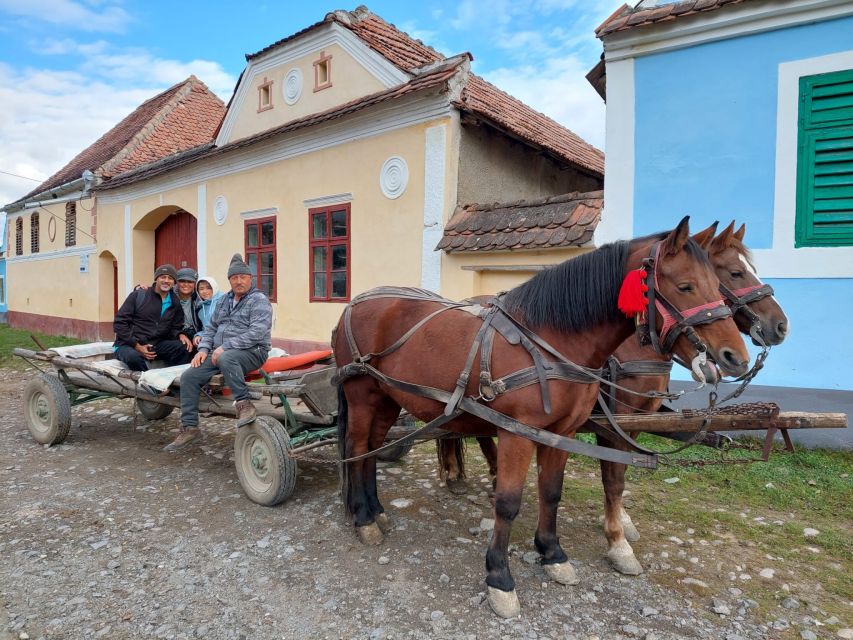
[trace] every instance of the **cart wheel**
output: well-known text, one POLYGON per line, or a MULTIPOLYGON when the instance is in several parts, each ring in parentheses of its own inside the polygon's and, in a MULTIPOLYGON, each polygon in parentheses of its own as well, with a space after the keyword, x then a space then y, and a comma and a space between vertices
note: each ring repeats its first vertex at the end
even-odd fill
MULTIPOLYGON (((377 459, 386 462, 397 462, 409 453, 413 446, 413 441, 388 449, 376 455, 377 459)), ((398 425, 404 425, 414 429, 417 423, 416 419, 407 413, 400 417, 396 423, 398 425)))
POLYGON ((63 384, 56 376, 43 373, 29 382, 24 391, 24 408, 27 425, 34 439, 39 443, 51 445, 63 442, 68 435, 72 423, 70 398, 63 384))
POLYGON ((172 406, 151 401, 144 400, 137 398, 136 401, 137 407, 140 413, 148 420, 153 421, 163 419, 169 416, 175 408, 172 406))
POLYGON ((291 447, 290 438, 282 424, 271 416, 258 416, 253 423, 239 428, 235 440, 235 464, 239 480, 244 491, 249 499, 258 504, 265 506, 274 506, 283 502, 291 496, 295 488, 297 469, 297 462, 287 454, 291 447))

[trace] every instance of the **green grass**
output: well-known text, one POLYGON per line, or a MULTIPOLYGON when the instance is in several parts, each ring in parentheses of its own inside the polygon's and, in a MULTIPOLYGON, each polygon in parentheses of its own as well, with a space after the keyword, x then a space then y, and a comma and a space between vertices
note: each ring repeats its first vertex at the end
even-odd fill
POLYGON ((10 328, 6 325, 0 325, 0 367, 22 368, 27 365, 24 360, 12 354, 13 348, 24 348, 36 351, 40 349, 30 335, 35 336, 39 342, 47 348, 84 343, 84 340, 62 336, 51 336, 41 333, 10 328))
MULTIPOLYGON (((853 451, 797 449, 793 454, 776 448, 767 462, 744 462, 759 455, 761 442, 754 440, 741 441, 759 450, 732 449, 724 454, 706 447, 692 447, 669 458, 671 463, 652 470, 629 468, 626 475, 626 506, 643 536, 632 547, 645 565, 644 555, 674 548, 669 536, 709 541, 710 545, 690 547, 689 555, 701 556, 706 567, 699 569, 671 557, 670 562, 707 583, 710 589, 698 593, 701 604, 713 594, 726 595, 728 587, 743 589, 743 596, 759 603, 757 618, 764 621, 782 617, 798 619, 807 614, 821 620, 834 616, 849 623, 849 604, 853 599, 853 544, 853 451), (805 604, 795 615, 778 605, 789 594, 805 604), (748 581, 730 581, 729 573, 738 565, 753 578, 748 581), (777 569, 775 578, 767 581, 757 575, 765 566, 777 569), (821 532, 813 537, 805 537, 802 531, 808 527, 821 532), (723 459, 743 463, 709 464, 723 459), (680 480, 671 484, 663 481, 674 476, 680 480)), ((561 530, 577 526, 590 533, 601 530, 599 519, 604 510, 598 460, 572 455, 567 466, 562 505, 574 524, 560 523, 561 530)), ((531 469, 523 510, 531 514, 521 537, 512 534, 514 543, 529 540, 535 527, 536 511, 535 474, 531 469)), ((651 580, 695 599, 695 589, 679 581, 685 575, 669 570, 649 573, 651 580)), ((468 447, 469 477, 487 473, 476 444, 468 447)), ((576 556, 600 554, 604 546, 602 532, 600 540, 591 539, 592 549, 566 547, 567 552, 576 556)), ((678 446, 670 441, 643 434, 640 441, 651 449, 664 450, 678 446)), ((794 627, 773 637, 796 640, 799 636, 799 627, 794 627)))

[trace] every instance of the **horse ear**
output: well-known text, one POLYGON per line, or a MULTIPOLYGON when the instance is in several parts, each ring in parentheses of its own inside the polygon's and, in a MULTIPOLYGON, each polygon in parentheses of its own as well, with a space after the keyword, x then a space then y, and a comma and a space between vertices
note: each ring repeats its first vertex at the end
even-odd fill
POLYGON ((734 227, 735 223, 733 220, 718 236, 714 238, 711 244, 711 249, 715 251, 720 251, 730 246, 731 246, 731 240, 734 234, 734 227))
POLYGON ((673 255, 679 252, 686 244, 690 236, 689 225, 689 216, 685 216, 679 223, 675 229, 664 239, 662 249, 666 254, 673 255))
POLYGON ((745 235, 745 223, 743 223, 739 229, 734 233, 734 237, 739 241, 742 243, 745 235))
POLYGON ((719 221, 715 221, 711 226, 695 234, 692 239, 703 249, 707 251, 714 237, 719 221))

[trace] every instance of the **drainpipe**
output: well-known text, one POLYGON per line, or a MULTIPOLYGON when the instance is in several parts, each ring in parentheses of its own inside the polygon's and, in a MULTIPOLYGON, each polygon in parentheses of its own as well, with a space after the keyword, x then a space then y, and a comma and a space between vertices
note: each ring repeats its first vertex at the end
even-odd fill
POLYGON ((80 178, 64 184, 37 195, 38 196, 51 196, 44 200, 20 202, 7 205, 0 210, 9 213, 61 203, 77 200, 88 196, 92 188, 100 183, 100 179, 90 170, 84 170, 80 178))

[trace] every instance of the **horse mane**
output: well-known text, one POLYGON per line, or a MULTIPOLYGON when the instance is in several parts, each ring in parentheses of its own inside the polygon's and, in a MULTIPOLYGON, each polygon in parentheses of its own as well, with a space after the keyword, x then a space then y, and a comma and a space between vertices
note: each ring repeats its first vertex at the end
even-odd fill
MULTIPOLYGON (((598 249, 545 269, 529 280, 505 293, 504 303, 508 311, 522 319, 534 330, 548 328, 562 332, 581 332, 600 325, 624 321, 626 317, 617 309, 617 299, 626 271, 626 262, 632 246, 637 243, 659 241, 668 236, 670 232, 663 232, 627 241, 619 241, 604 245, 598 249)), ((689 239, 684 249, 696 260, 710 268, 710 264, 706 253, 695 241, 689 239)))
POLYGON ((507 293, 504 300, 507 309, 524 320, 533 329, 551 328, 563 332, 578 332, 599 325, 625 319, 615 306, 624 275, 629 245, 629 241, 618 241, 546 269, 507 293))

